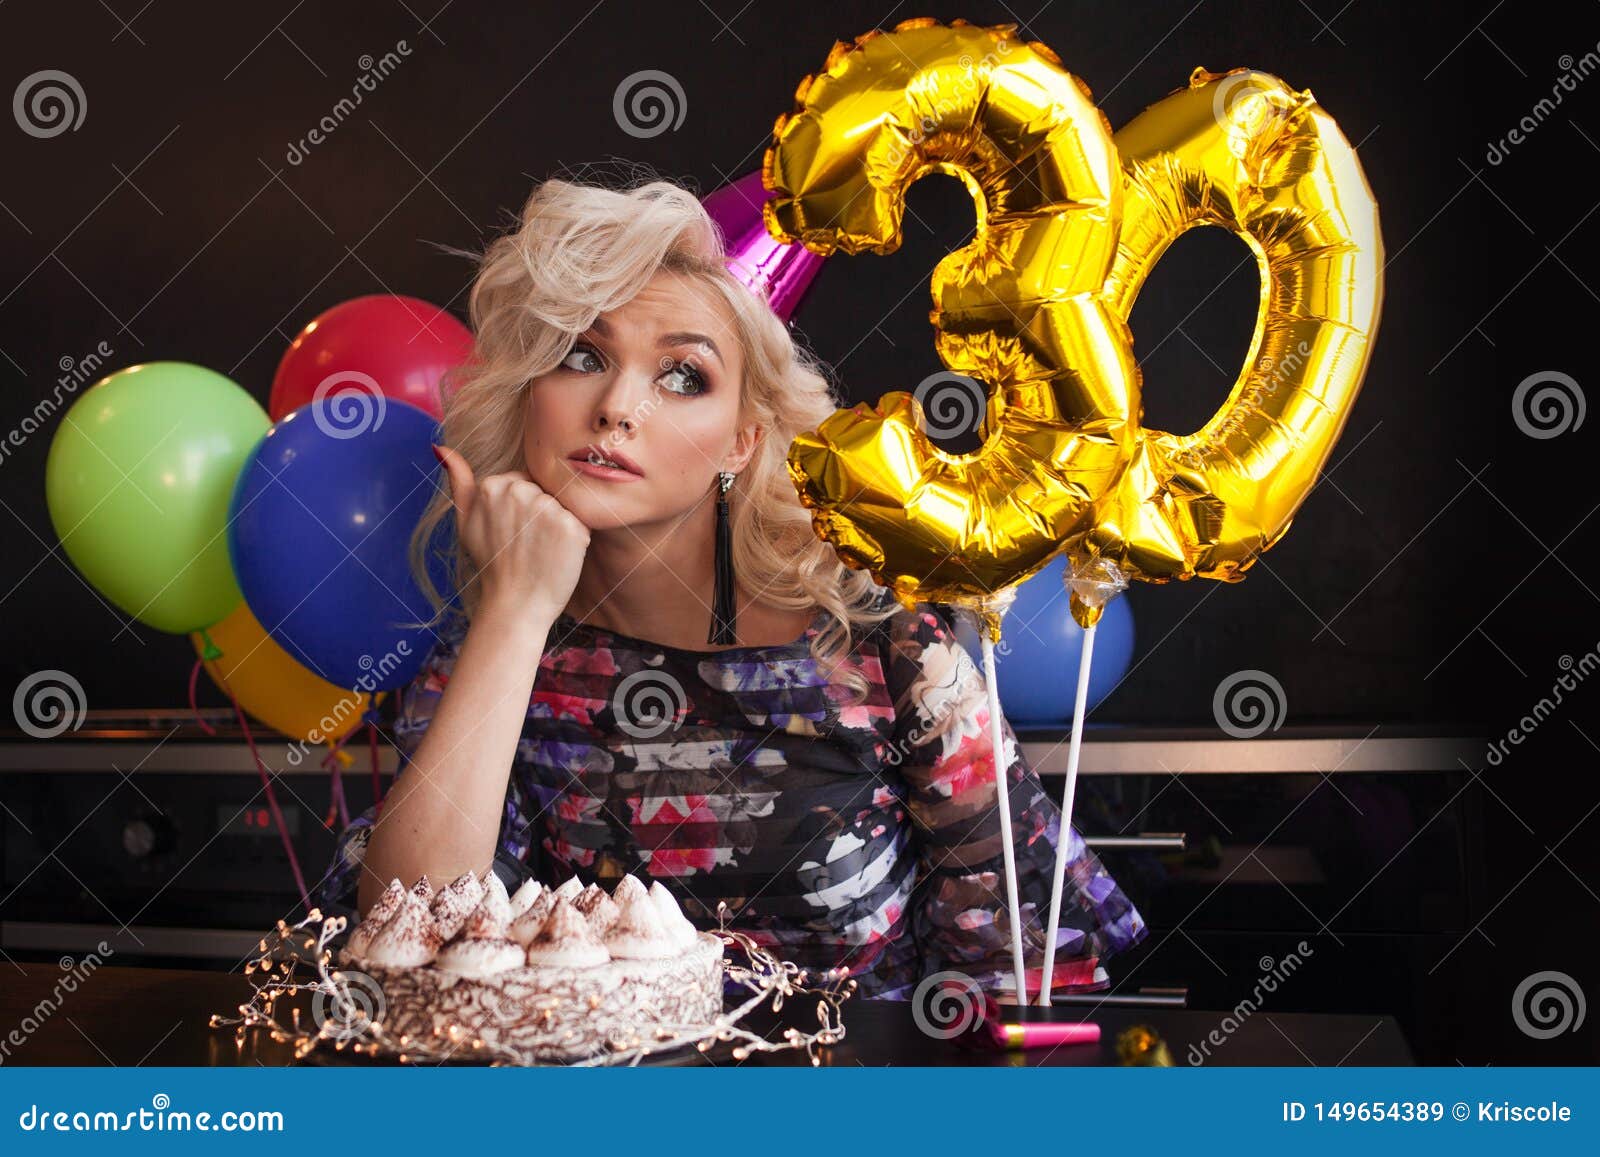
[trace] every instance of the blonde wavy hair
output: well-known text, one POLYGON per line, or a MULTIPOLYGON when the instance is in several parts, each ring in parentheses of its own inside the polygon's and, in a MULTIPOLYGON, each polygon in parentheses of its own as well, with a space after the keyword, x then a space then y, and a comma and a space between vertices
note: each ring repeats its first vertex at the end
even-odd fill
MULTIPOLYGON (((848 661, 854 630, 889 618, 898 606, 866 572, 848 568, 815 533, 786 470, 786 451, 797 433, 814 427, 838 408, 825 366, 800 345, 766 302, 728 270, 722 232, 690 189, 637 171, 617 188, 550 177, 534 187, 514 228, 493 240, 480 255, 458 251, 479 265, 468 303, 474 355, 441 381, 442 437, 480 477, 523 467, 523 418, 529 384, 558 365, 597 316, 631 300, 659 270, 671 271, 708 287, 727 305, 743 355, 741 421, 755 421, 765 430, 756 452, 729 492, 734 569, 762 603, 791 611, 826 610, 827 622, 814 638, 810 651, 830 680, 844 686, 855 703, 865 695, 868 680, 848 661)), ((431 499, 411 538, 408 561, 422 591, 436 611, 428 626, 436 626, 452 603, 433 584, 427 563, 438 525, 454 508, 446 486, 431 499)), ((459 613, 470 619, 480 597, 475 566, 455 537, 443 559, 462 603, 459 613)))

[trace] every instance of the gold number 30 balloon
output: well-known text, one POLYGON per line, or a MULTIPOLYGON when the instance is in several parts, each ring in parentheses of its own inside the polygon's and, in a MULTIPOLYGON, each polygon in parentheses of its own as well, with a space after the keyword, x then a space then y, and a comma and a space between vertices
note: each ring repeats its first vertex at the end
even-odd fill
POLYGON ((970 454, 952 455, 932 444, 916 400, 903 390, 835 414, 789 448, 789 471, 819 534, 908 605, 924 598, 982 606, 1063 551, 1113 560, 1131 577, 1160 582, 1199 576, 1234 581, 1284 533, 1342 430, 1367 364, 1382 298, 1382 247, 1374 201, 1351 145, 1312 97, 1260 72, 1196 73, 1114 136, 1087 89, 1044 44, 1011 40, 1015 25, 982 26, 917 19, 834 46, 821 73, 801 81, 794 112, 779 118, 764 160, 768 230, 821 253, 897 250, 906 188, 926 172, 945 172, 965 182, 978 208, 975 239, 940 262, 932 279, 937 354, 950 370, 990 384, 982 445, 970 454), (1257 254, 1262 286, 1256 329, 1243 371, 1215 416, 1193 434, 1176 435, 1142 427, 1141 379, 1126 318, 1143 280, 1168 246, 1188 228, 1205 223, 1231 229, 1257 254))

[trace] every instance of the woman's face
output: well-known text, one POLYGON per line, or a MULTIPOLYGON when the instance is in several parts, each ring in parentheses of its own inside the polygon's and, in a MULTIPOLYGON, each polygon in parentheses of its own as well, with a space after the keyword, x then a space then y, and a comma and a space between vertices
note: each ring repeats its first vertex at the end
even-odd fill
POLYGON ((677 519, 711 496, 718 469, 741 470, 756 446, 756 427, 741 424, 742 353, 724 303, 688 278, 660 271, 632 301, 603 315, 580 337, 562 364, 531 382, 525 411, 524 452, 528 474, 592 530, 640 526, 677 519), (627 468, 619 471, 604 464, 609 458, 627 468))

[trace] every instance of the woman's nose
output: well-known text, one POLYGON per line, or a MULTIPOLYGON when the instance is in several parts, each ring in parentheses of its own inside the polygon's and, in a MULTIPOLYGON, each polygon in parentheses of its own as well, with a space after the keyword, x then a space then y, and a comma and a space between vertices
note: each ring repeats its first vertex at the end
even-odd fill
POLYGON ((650 398, 651 380, 646 372, 625 367, 614 375, 596 400, 594 422, 597 429, 608 430, 620 430, 632 434, 637 427, 642 413, 650 398))
POLYGON ((637 425, 635 409, 629 402, 626 392, 613 387, 607 390, 601 395, 596 404, 594 421, 597 429, 610 431, 619 430, 631 434, 637 425))

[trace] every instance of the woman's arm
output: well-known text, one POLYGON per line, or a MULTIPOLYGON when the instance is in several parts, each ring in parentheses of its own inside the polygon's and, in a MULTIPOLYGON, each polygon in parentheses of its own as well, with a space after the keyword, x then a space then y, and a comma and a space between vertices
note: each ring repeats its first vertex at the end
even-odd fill
POLYGON ((478 604, 443 694, 405 774, 396 779, 367 840, 357 892, 359 910, 365 913, 393 877, 410 884, 423 873, 442 886, 467 871, 481 872, 494 861, 510 773, 549 630, 571 596, 590 541, 589 529, 520 468, 478 480, 464 457, 450 447, 434 447, 447 472, 460 543, 477 567, 478 604))
MULTIPOLYGON (((990 737, 986 680, 957 638, 953 620, 937 604, 923 604, 917 613, 896 617, 886 673, 896 700, 895 752, 917 834, 920 876, 910 912, 925 975, 951 970, 967 974, 983 988, 1015 994, 994 754, 990 737)), ((1147 934, 1143 919, 1075 829, 1068 829, 1070 842, 1052 987, 1074 987, 1089 982, 1096 961, 1139 942, 1147 934)), ((1063 835, 1060 811, 1021 752, 1010 723, 1002 718, 1002 756, 1013 835, 1026 969, 1030 986, 1039 984, 1056 850, 1063 835)))
POLYGON ((518 607, 484 607, 473 619, 438 704, 404 774, 396 779, 369 837, 358 889, 359 910, 365 912, 395 876, 408 885, 425 873, 439 887, 467 871, 482 872, 494 859, 510 772, 525 719, 537 669, 553 619, 518 607))

